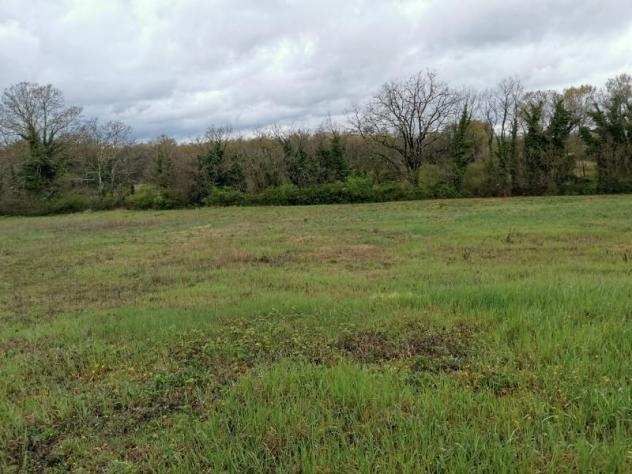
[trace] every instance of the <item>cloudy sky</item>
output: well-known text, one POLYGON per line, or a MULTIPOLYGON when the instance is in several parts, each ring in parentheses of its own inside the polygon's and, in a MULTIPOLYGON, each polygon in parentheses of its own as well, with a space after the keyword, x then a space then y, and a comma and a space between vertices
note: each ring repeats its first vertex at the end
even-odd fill
POLYGON ((191 0, 0 0, 0 89, 21 80, 53 84, 63 90, 69 102, 83 106, 86 115, 122 120, 132 125, 140 139, 166 133, 181 138, 196 136, 210 124, 232 124, 235 128, 247 130, 275 123, 315 127, 328 116, 339 117, 350 105, 369 96, 386 80, 405 76, 417 70, 433 69, 451 83, 482 88, 510 75, 518 75, 529 88, 559 88, 587 82, 602 84, 607 77, 632 69, 632 0, 191 0))

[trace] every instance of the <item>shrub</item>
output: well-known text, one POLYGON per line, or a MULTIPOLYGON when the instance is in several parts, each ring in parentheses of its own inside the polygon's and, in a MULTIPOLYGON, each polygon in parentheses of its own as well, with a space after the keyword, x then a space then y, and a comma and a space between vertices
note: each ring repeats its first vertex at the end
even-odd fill
POLYGON ((568 188, 563 190, 569 194, 590 195, 598 194, 598 180, 594 177, 580 177, 575 180, 568 188))
POLYGON ((41 214, 43 209, 42 203, 29 193, 22 191, 23 192, 9 193, 0 195, 0 215, 22 215, 41 214))
POLYGON ((344 182, 335 182, 303 187, 299 187, 293 184, 286 184, 276 187, 267 189, 258 194, 248 196, 247 201, 252 204, 269 205, 305 205, 362 202, 374 200, 373 186, 369 178, 355 176, 349 178, 344 182))
POLYGON ((69 213, 82 211, 91 209, 93 202, 89 197, 78 193, 69 193, 56 197, 45 203, 43 211, 48 214, 69 213))
POLYGON ((95 211, 102 210, 107 210, 114 209, 120 207, 124 204, 124 196, 117 196, 113 194, 108 194, 97 199, 92 200, 90 205, 90 209, 95 211))
POLYGON ((204 200, 204 204, 208 206, 213 205, 221 206, 242 205, 246 203, 246 195, 240 191, 227 187, 213 187, 208 196, 204 200))
POLYGON ((423 198, 423 195, 420 189, 414 187, 407 183, 391 182, 387 182, 374 186, 374 201, 383 202, 391 201, 414 200, 423 198))
POLYGON ((465 171, 463 181, 463 191, 465 195, 470 196, 481 196, 481 197, 493 195, 495 190, 491 183, 491 175, 488 161, 484 160, 480 160, 469 164, 465 171))
POLYGON ((344 202, 348 202, 344 196, 344 188, 342 183, 329 183, 317 186, 312 186, 300 189, 295 193, 294 202, 296 204, 306 205, 317 204, 327 204, 344 202))
POLYGON ((89 210, 106 210, 115 208, 121 205, 121 199, 112 195, 96 198, 88 194, 77 191, 66 191, 48 197, 26 192, 16 194, 10 198, 4 197, 0 197, 0 215, 41 215, 58 214, 78 212, 89 210))
MULTIPOLYGON (((257 194, 247 194, 231 188, 215 188, 204 201, 205 205, 227 206, 232 205, 309 205, 347 203, 395 201, 419 199, 423 197, 420 190, 408 184, 393 182, 384 183, 377 185, 371 184, 370 178, 355 176, 343 182, 336 182, 304 187, 298 187, 292 184, 286 184, 276 187, 267 189, 257 194)), ((444 195, 449 195, 450 189, 444 187, 444 195)), ((443 188, 437 188, 437 193, 441 193, 443 188)))
POLYGON ((358 175, 349 176, 344 183, 343 191, 346 197, 346 202, 364 202, 373 200, 374 192, 372 181, 370 177, 358 175))
POLYGON ((295 184, 287 183, 276 187, 269 188, 260 193, 250 197, 250 201, 255 204, 270 205, 297 204, 296 199, 300 189, 295 184))
POLYGON ((420 167, 418 177, 418 186, 423 196, 429 198, 437 197, 439 191, 446 181, 443 170, 438 165, 426 163, 420 167))
POLYGON ((126 206, 132 209, 166 209, 172 207, 171 203, 166 197, 160 188, 153 185, 143 184, 138 186, 138 187, 134 193, 126 197, 125 202, 126 206))
POLYGON ((461 196, 459 192, 454 185, 453 181, 442 167, 438 165, 426 163, 420 167, 419 174, 418 185, 419 189, 417 194, 418 198, 452 198, 461 196))
POLYGON ((460 193, 452 183, 443 183, 437 187, 433 195, 429 197, 440 199, 449 199, 462 197, 462 193, 460 193))

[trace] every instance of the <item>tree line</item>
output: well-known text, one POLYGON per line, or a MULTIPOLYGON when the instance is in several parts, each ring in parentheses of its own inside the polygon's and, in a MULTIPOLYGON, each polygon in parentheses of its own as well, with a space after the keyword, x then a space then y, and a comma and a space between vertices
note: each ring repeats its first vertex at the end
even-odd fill
POLYGON ((165 135, 148 142, 135 141, 132 129, 122 122, 83 118, 81 108, 66 104, 62 92, 50 85, 19 83, 5 89, 0 99, 0 213, 41 213, 118 207, 165 208, 211 204, 300 204, 391 200, 436 197, 611 193, 632 192, 632 76, 625 74, 612 78, 601 88, 585 85, 560 91, 526 91, 518 78, 509 78, 484 91, 450 87, 433 72, 420 72, 406 79, 388 82, 370 99, 350 110, 346 124, 327 123, 315 130, 273 126, 244 136, 227 126, 211 127, 202 136, 182 144, 165 135))

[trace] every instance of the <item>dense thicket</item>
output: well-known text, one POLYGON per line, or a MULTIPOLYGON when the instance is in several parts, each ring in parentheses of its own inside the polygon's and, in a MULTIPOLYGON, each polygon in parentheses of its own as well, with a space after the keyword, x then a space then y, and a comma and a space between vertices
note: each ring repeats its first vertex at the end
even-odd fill
POLYGON ((211 204, 300 204, 377 201, 433 197, 632 192, 632 75, 622 75, 610 80, 602 90, 591 86, 572 87, 564 91, 524 91, 518 79, 508 79, 487 91, 454 90, 432 73, 419 73, 408 79, 385 84, 372 99, 350 112, 348 123, 307 130, 276 127, 242 136, 227 127, 212 127, 199 139, 181 144, 166 135, 149 142, 135 142, 131 128, 122 123, 83 119, 79 108, 66 105, 61 92, 49 85, 22 83, 6 88, 0 100, 0 213, 41 213, 117 207, 164 208, 211 204))

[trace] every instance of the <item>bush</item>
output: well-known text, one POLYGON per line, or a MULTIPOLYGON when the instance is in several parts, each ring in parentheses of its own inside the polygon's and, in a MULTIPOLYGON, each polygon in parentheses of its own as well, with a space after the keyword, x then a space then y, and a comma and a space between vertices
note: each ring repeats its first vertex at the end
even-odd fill
POLYGON ((135 209, 167 209, 173 207, 171 203, 164 194, 162 190, 154 185, 143 184, 138 186, 138 187, 134 193, 126 197, 125 204, 128 208, 135 209))
POLYGON ((346 198, 345 202, 365 202, 373 200, 374 194, 374 189, 372 181, 369 177, 357 175, 352 175, 344 182, 343 191, 346 198))
POLYGON ((248 201, 253 204, 270 205, 297 204, 296 200, 300 190, 296 185, 289 183, 266 189, 258 194, 250 195, 248 201))
POLYGON ((295 204, 305 205, 322 204, 329 204, 345 202, 350 202, 344 198, 344 187, 342 183, 327 183, 327 184, 312 186, 300 189, 295 192, 293 200, 295 204))
POLYGON ((246 195, 240 191, 226 187, 214 187, 209 194, 204 200, 204 204, 208 206, 213 205, 221 206, 240 205, 244 205, 246 202, 246 195))
POLYGON ((117 196, 112 194, 108 194, 97 199, 92 200, 90 207, 90 209, 95 211, 104 210, 108 210, 117 208, 123 206, 125 200, 123 196, 117 196))
POLYGON ((561 187, 560 191, 564 194, 573 195, 592 195, 598 193, 598 181, 596 177, 578 177, 570 183, 568 183, 561 187))
POLYGON ((69 191, 59 192, 51 196, 44 196, 24 191, 8 196, 0 196, 0 215, 44 215, 70 213, 91 210, 97 211, 113 209, 122 205, 122 199, 112 195, 97 198, 89 194, 78 191, 69 191))
POLYGON ((444 170, 438 165, 425 163, 421 166, 419 172, 418 182, 420 197, 431 198, 450 198, 459 197, 460 194, 444 170))
POLYGON ((307 205, 364 202, 374 201, 376 196, 370 178, 358 176, 351 176, 344 182, 336 182, 298 188, 295 184, 286 184, 276 187, 267 189, 258 194, 247 196, 246 202, 250 204, 269 205, 307 205))
POLYGON ((0 215, 35 215, 44 213, 43 210, 43 205, 41 201, 37 199, 30 193, 23 191, 22 192, 8 193, 0 195, 0 215))
MULTIPOLYGON (((257 194, 247 194, 231 188, 215 188, 204 201, 205 205, 213 206, 246 205, 308 205, 349 203, 398 201, 419 199, 424 197, 419 189, 404 183, 390 182, 377 185, 372 184, 370 178, 355 176, 343 182, 334 182, 315 186, 299 187, 293 184, 285 184, 277 187, 269 188, 257 194)), ((449 188, 445 188, 446 196, 450 192, 449 188)), ((443 189, 439 187, 436 192, 441 193, 443 189)))
POLYGON ((416 188, 407 183, 389 182, 388 183, 384 183, 374 186, 374 200, 380 202, 411 200, 421 199, 423 198, 423 194, 419 188, 416 188))
POLYGON ((53 198, 45 204, 45 213, 50 214, 56 214, 77 212, 91 209, 93 202, 90 198, 84 195, 76 193, 70 193, 53 198))
POLYGON ((484 160, 480 160, 469 164, 465 171, 463 179, 463 191, 466 196, 478 196, 482 197, 494 195, 495 193, 495 189, 491 184, 491 180, 492 180, 488 161, 484 160))

